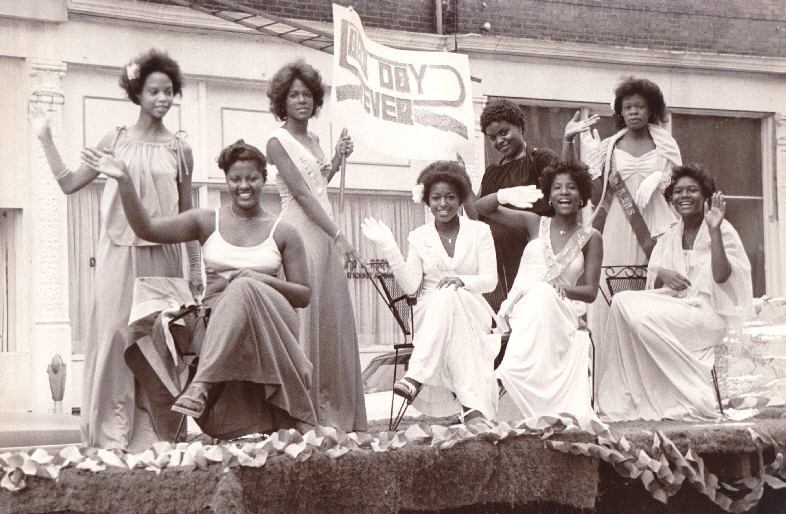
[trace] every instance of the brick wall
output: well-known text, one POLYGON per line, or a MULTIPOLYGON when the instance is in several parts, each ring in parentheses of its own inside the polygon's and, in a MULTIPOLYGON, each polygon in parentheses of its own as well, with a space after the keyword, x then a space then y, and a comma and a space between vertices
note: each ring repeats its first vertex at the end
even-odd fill
MULTIPOLYGON (((478 33, 484 21, 491 24, 490 34, 544 40, 683 51, 786 57, 786 3, 781 0, 484 0, 443 0, 444 32, 478 33)), ((366 26, 417 32, 433 33, 435 29, 435 8, 433 0, 335 0, 342 5, 353 5, 366 26)), ((282 17, 323 21, 331 21, 331 0, 246 0, 242 3, 282 17)), ((223 7, 210 0, 194 0, 205 6, 223 7)), ((147 0, 166 4, 167 0, 147 0)))

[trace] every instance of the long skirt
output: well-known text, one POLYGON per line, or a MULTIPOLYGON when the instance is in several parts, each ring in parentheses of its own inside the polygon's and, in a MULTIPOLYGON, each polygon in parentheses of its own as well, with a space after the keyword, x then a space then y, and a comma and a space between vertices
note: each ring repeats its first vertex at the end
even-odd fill
POLYGON ((564 413, 585 417, 595 417, 591 404, 590 367, 590 341, 588 331, 579 329, 578 321, 579 307, 578 302, 563 300, 552 286, 544 282, 535 282, 514 306, 509 319, 511 333, 504 357, 497 370, 497 375, 517 409, 519 420, 564 413))
POLYGON ((710 369, 714 364, 714 347, 722 341, 726 331, 726 322, 705 302, 692 302, 662 294, 657 291, 619 292, 613 300, 602 344, 598 350, 598 402, 602 418, 609 421, 674 419, 688 421, 717 419, 719 415, 715 402, 710 369))
POLYGON ((142 398, 137 398, 134 376, 124 361, 125 337, 131 309, 133 285, 136 277, 182 277, 181 245, 127 246, 116 245, 103 234, 97 247, 95 279, 96 286, 85 358, 82 391, 81 422, 82 444, 91 447, 130 449, 143 449, 158 440, 142 398))
POLYGON ((481 296, 462 289, 443 288, 420 297, 414 311, 415 322, 414 347, 406 376, 425 385, 412 405, 424 414, 435 416, 445 416, 461 412, 461 406, 477 409, 489 420, 496 418, 497 390, 494 375, 494 360, 499 350, 499 336, 490 335, 493 312, 481 296))
POLYGON ((309 387, 312 381, 312 366, 297 340, 299 320, 296 310, 278 291, 259 281, 249 278, 239 278, 232 281, 222 293, 206 298, 204 303, 211 311, 194 381, 215 384, 209 395, 206 413, 196 421, 205 433, 218 439, 229 439, 249 434, 269 432, 282 428, 295 428, 297 421, 316 426, 317 419, 309 394, 309 387))
POLYGON ((282 211, 281 217, 295 226, 303 239, 307 255, 311 293, 309 306, 301 310, 300 337, 301 345, 313 365, 313 384, 311 396, 320 425, 335 427, 347 432, 367 430, 366 412, 358 344, 352 303, 341 253, 331 238, 309 218, 296 201, 290 201, 282 211))

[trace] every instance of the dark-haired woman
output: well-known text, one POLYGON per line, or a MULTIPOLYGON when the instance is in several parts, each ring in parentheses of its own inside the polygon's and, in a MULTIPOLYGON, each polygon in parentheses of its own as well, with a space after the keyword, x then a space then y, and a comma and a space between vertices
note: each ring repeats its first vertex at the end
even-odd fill
POLYGON ((201 348, 197 348, 199 363, 191 384, 177 399, 171 410, 195 417, 205 434, 221 439, 228 439, 254 433, 270 432, 282 428, 305 428, 303 424, 315 426, 316 418, 309 394, 312 366, 297 340, 299 319, 295 309, 309 305, 310 291, 303 241, 293 226, 264 210, 259 203, 266 178, 266 159, 258 149, 240 140, 222 151, 217 163, 225 173, 231 204, 217 210, 195 209, 173 216, 152 219, 143 207, 125 163, 97 150, 85 151, 85 162, 116 180, 130 226, 139 237, 162 244, 198 240, 202 247, 208 281, 204 301, 211 313, 201 348), (282 269, 287 279, 279 278, 282 269))
POLYGON ((459 207, 470 195, 471 185, 463 166, 455 162, 438 161, 425 168, 418 178, 423 201, 434 215, 435 220, 412 231, 409 236, 409 254, 405 262, 389 228, 383 223, 368 217, 362 224, 364 235, 380 245, 401 288, 408 294, 414 294, 422 286, 414 312, 414 347, 406 375, 394 385, 394 392, 413 403, 420 412, 435 416, 444 416, 459 413, 464 422, 481 416, 493 420, 496 412, 497 398, 493 364, 499 349, 499 339, 490 335, 494 313, 481 294, 492 291, 497 284, 496 259, 493 241, 488 225, 458 215, 459 207))
POLYGON ((274 115, 285 124, 273 132, 267 145, 267 156, 277 169, 276 183, 282 200, 282 218, 297 227, 305 243, 312 293, 310 306, 301 312, 300 342, 314 365, 314 384, 312 396, 320 424, 348 431, 366 430, 367 424, 357 338, 352 304, 343 264, 344 256, 355 257, 355 251, 334 219, 326 185, 339 169, 342 155, 350 156, 353 146, 350 137, 342 132, 332 159, 328 159, 321 149, 317 136, 308 130, 308 123, 323 104, 325 91, 319 72, 302 60, 282 67, 272 78, 268 95, 274 115))
MULTIPOLYGON (((480 118, 481 129, 496 150, 503 154, 501 161, 488 166, 482 179, 479 198, 495 193, 500 189, 526 185, 539 186, 542 173, 546 168, 555 165, 561 156, 549 148, 530 148, 524 139, 525 127, 525 119, 522 110, 514 103, 505 99, 491 101, 484 109, 480 118)), ((520 260, 528 239, 522 238, 520 233, 512 233, 507 227, 481 215, 480 219, 490 225, 495 243, 498 261, 499 285, 507 293, 513 285, 517 273, 520 260)), ((598 120, 597 115, 580 121, 578 111, 573 119, 567 124, 563 138, 562 159, 573 159, 575 151, 573 145, 574 136, 590 129, 598 120)), ((536 214, 545 215, 550 211, 545 199, 534 204, 531 210, 536 214)))
POLYGON ((715 346, 721 343, 730 323, 737 323, 750 307, 752 295, 750 263, 735 229, 724 219, 726 207, 723 195, 716 191, 714 179, 695 164, 674 168, 672 180, 665 193, 681 220, 658 240, 649 262, 647 290, 622 292, 614 296, 598 361, 598 403, 602 417, 610 421, 671 419, 689 421, 716 419, 719 415, 714 398, 711 373, 715 358, 715 346))
MULTIPOLYGON (((137 277, 152 276, 181 277, 182 273, 180 245, 150 243, 136 236, 129 225, 121 207, 115 181, 106 181, 101 200, 101 226, 96 256, 95 289, 84 368, 82 399, 82 441, 86 446, 112 448, 143 447, 155 441, 153 432, 145 428, 146 415, 139 407, 143 402, 136 398, 134 377, 123 361, 124 340, 118 336, 126 327, 131 308, 133 284, 137 277)), ((140 107, 139 118, 135 124, 106 134, 96 147, 110 150, 126 164, 130 177, 141 192, 142 204, 151 217, 169 216, 192 208, 191 177, 193 159, 190 147, 166 128, 163 121, 176 96, 181 94, 182 77, 178 64, 165 53, 151 50, 128 63, 119 82, 130 100, 140 107)), ((33 113, 32 123, 54 175, 64 193, 71 195, 96 179, 98 172, 83 164, 75 172, 68 169, 56 149, 45 112, 33 113)), ((197 295, 201 286, 201 267, 198 245, 188 243, 192 291, 197 295)))
POLYGON ((586 166, 573 162, 562 163, 545 171, 541 187, 555 213, 553 218, 539 216, 530 212, 509 209, 507 205, 525 207, 518 200, 520 188, 505 189, 478 200, 476 204, 478 211, 506 226, 520 237, 533 238, 524 250, 516 280, 499 313, 500 321, 510 327, 510 336, 505 355, 497 370, 497 377, 518 409, 518 415, 526 419, 566 413, 585 418, 594 417, 588 373, 590 341, 587 331, 582 329, 582 319, 589 303, 593 302, 597 295, 603 248, 600 233, 591 226, 582 226, 578 217, 580 208, 587 204, 591 194, 591 179, 586 166))
POLYGON ((619 132, 601 142, 585 133, 581 140, 589 150, 588 161, 593 178, 602 176, 607 192, 602 201, 603 209, 607 213, 602 227, 604 244, 604 265, 646 265, 657 238, 671 228, 677 221, 662 193, 670 181, 672 168, 682 164, 679 146, 668 132, 657 124, 668 120, 663 94, 657 85, 648 80, 628 77, 615 89, 614 118, 619 132), (635 203, 636 212, 629 214, 631 208, 622 206, 631 204, 624 197, 635 203), (611 184, 619 184, 615 189, 611 184))

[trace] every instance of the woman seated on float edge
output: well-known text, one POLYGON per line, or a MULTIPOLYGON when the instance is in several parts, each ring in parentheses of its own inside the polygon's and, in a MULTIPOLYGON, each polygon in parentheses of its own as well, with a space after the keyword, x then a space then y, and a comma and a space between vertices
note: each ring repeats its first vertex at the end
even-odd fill
POLYGON ((534 186, 522 186, 505 189, 477 200, 476 205, 479 212, 525 237, 531 238, 522 255, 519 270, 508 297, 501 306, 499 316, 503 325, 508 324, 511 331, 505 355, 497 370, 497 376, 523 417, 528 418, 565 413, 593 418, 588 370, 590 340, 586 330, 580 330, 587 303, 593 302, 597 295, 603 250, 600 232, 589 226, 582 226, 578 218, 580 208, 586 205, 591 193, 591 178, 585 165, 573 162, 562 162, 544 171, 541 187, 554 212, 554 217, 542 217, 530 212, 508 209, 504 203, 526 209, 541 195, 533 196, 534 186))
POLYGON ((196 239, 201 243, 208 282, 203 303, 213 310, 199 355, 199 365, 191 384, 175 403, 171 410, 195 417, 204 432, 213 437, 225 439, 304 424, 316 425, 316 417, 309 394, 312 367, 297 341, 299 319, 295 309, 307 306, 311 297, 303 242, 294 227, 262 209, 260 198, 266 175, 266 159, 258 149, 240 140, 222 151, 217 163, 225 173, 232 204, 215 210, 194 209, 175 216, 151 219, 144 210, 123 163, 95 149, 86 149, 82 158, 94 169, 116 179, 126 215, 133 230, 140 238, 159 243, 177 243, 196 239), (276 277, 282 266, 287 280, 276 277))
POLYGON ((750 264, 737 232, 725 218, 726 205, 722 194, 716 191, 714 178, 697 165, 674 167, 673 176, 664 194, 680 217, 680 221, 660 238, 654 248, 648 265, 647 290, 622 292, 614 296, 598 357, 598 402, 602 418, 610 421, 671 419, 687 421, 717 419, 719 415, 711 382, 711 372, 715 359, 715 346, 723 341, 729 322, 739 321, 751 306, 752 292, 750 264))
POLYGON ((417 179, 420 199, 427 204, 436 219, 410 232, 408 258, 405 262, 391 231, 383 222, 368 217, 362 224, 363 234, 380 246, 393 271, 396 281, 407 294, 414 294, 422 286, 414 312, 414 347, 405 377, 394 385, 394 393, 411 402, 422 413, 435 416, 445 416, 459 413, 463 422, 482 416, 489 420, 495 417, 497 398, 493 367, 494 360, 499 350, 499 338, 489 337, 494 314, 482 295, 495 289, 497 283, 496 258, 492 236, 488 225, 458 215, 459 208, 467 198, 471 188, 470 181, 463 167, 456 162, 438 161, 425 168, 417 179))

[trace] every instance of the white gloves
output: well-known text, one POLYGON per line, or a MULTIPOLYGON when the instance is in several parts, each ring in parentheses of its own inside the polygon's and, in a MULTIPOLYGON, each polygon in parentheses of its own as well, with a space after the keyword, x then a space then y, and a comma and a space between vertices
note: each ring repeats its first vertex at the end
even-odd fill
POLYGON ((584 158, 590 169, 590 173, 594 179, 600 176, 602 168, 606 155, 601 153, 601 141, 597 128, 590 131, 585 131, 580 134, 581 147, 584 153, 584 158))
POLYGON ((376 220, 372 217, 367 217, 361 224, 361 229, 364 236, 376 244, 380 246, 391 268, 395 270, 404 265, 405 261, 400 251, 390 228, 384 222, 376 220))
POLYGON ((656 190, 663 192, 670 182, 670 175, 663 172, 654 172, 643 180, 636 192, 634 200, 637 206, 642 210, 648 204, 656 190))
POLYGON ((507 204, 524 209, 531 208, 535 202, 543 197, 543 192, 534 185, 527 185, 501 189, 497 193, 498 202, 502 205, 507 204))

